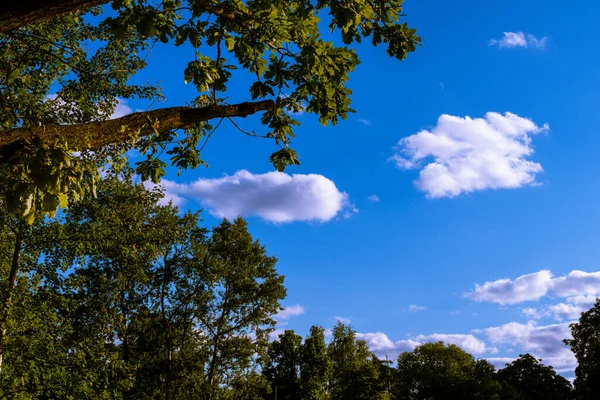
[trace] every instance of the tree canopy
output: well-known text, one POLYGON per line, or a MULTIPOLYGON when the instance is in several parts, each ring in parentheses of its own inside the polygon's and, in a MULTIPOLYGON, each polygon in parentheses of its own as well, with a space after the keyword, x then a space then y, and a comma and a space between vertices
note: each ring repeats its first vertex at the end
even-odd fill
POLYGON ((323 124, 335 123, 352 111, 348 79, 360 60, 353 45, 367 39, 375 46, 385 44, 388 55, 402 60, 421 43, 415 30, 402 21, 402 0, 356 0, 340 2, 319 1, 215 0, 40 0, 2 4, 0 10, 0 171, 6 178, 2 183, 0 197, 12 213, 30 217, 37 209, 52 215, 59 206, 94 191, 98 177, 97 168, 108 163, 121 165, 128 149, 135 148, 145 155, 136 167, 143 179, 159 180, 169 163, 177 168, 192 168, 203 164, 202 152, 207 141, 222 121, 260 113, 265 132, 248 132, 235 123, 246 134, 273 139, 278 149, 271 154, 271 162, 279 170, 299 162, 291 143, 298 122, 293 115, 300 110, 317 115, 323 124), (189 104, 144 111, 109 120, 120 99, 138 98, 152 101, 161 99, 161 89, 154 83, 135 84, 131 79, 147 65, 152 48, 157 43, 191 47, 195 56, 180 67, 181 79, 197 88, 198 96, 189 104), (247 97, 233 104, 228 94, 232 86, 246 88, 247 97), (328 29, 340 39, 332 41, 328 29))

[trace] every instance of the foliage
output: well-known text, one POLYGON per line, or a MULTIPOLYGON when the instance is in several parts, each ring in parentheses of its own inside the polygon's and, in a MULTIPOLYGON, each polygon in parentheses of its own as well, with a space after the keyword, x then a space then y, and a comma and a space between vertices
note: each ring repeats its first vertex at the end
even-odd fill
POLYGON ((332 340, 328 347, 328 352, 332 365, 332 377, 330 383, 330 390, 332 398, 343 400, 350 399, 373 399, 379 397, 378 373, 376 356, 370 352, 365 341, 356 339, 356 333, 351 327, 338 322, 333 329, 332 340))
POLYGON ((552 367, 543 365, 535 357, 525 353, 498 372, 498 379, 502 386, 502 399, 528 400, 539 399, 557 400, 561 399, 568 400, 572 394, 572 387, 569 381, 555 372, 552 367))
POLYGON ((582 313, 579 322, 571 325, 572 339, 564 341, 569 345, 577 360, 578 364, 575 371, 576 377, 574 382, 576 398, 583 400, 596 398, 600 390, 600 299, 597 299, 595 305, 589 310, 582 313))
POLYGON ((323 400, 327 399, 327 387, 331 374, 331 363, 327 353, 327 349, 325 341, 324 328, 317 326, 312 326, 309 334, 302 345, 300 365, 300 391, 302 399, 306 399, 323 400))
POLYGON ((441 399, 451 398, 470 399, 486 398, 490 399, 497 398, 498 385, 493 385, 494 370, 486 363, 477 363, 472 356, 453 344, 447 346, 441 342, 436 343, 428 343, 418 346, 414 351, 402 353, 398 359, 398 370, 396 386, 396 398, 400 400, 441 399), (481 393, 485 393, 485 398, 481 393))
POLYGON ((277 399, 286 400, 300 400, 300 363, 302 347, 302 337, 287 329, 283 334, 279 335, 279 339, 271 343, 268 352, 268 360, 264 370, 264 374, 272 386, 273 393, 277 393, 277 399))
MULTIPOLYGON (((159 204, 161 194, 116 176, 107 179, 99 187, 97 199, 87 198, 71 207, 56 221, 42 221, 32 226, 20 223, 30 234, 21 236, 24 243, 18 277, 19 283, 12 292, 13 306, 8 315, 4 351, 4 364, 0 381, 0 394, 14 398, 35 398, 42 393, 46 398, 143 399, 155 398, 180 399, 192 398, 223 399, 236 397, 236 391, 250 395, 267 386, 258 374, 257 355, 264 354, 268 345, 267 336, 274 322, 270 317, 280 309, 279 301, 285 294, 283 279, 274 269, 275 261, 258 242, 251 237, 243 220, 224 221, 210 232, 198 226, 197 214, 179 215, 177 208, 159 204)), ((2 241, 2 256, 9 257, 15 240, 2 241)), ((2 237, 12 239, 14 226, 8 223, 2 237)))
POLYGON ((223 119, 264 111, 261 120, 266 132, 260 135, 272 139, 279 147, 269 158, 278 170, 299 163, 297 154, 290 146, 298 122, 293 115, 300 110, 317 115, 323 124, 336 123, 351 113, 349 75, 360 62, 353 45, 367 38, 375 46, 384 44, 390 56, 402 60, 421 43, 416 31, 401 21, 403 0, 302 1, 124 0, 109 1, 113 7, 90 7, 99 1, 79 1, 81 8, 76 12, 40 20, 0 34, 0 137, 0 173, 7 177, 1 188, 1 198, 13 213, 31 217, 37 209, 51 215, 61 206, 94 190, 98 167, 108 159, 117 164, 122 163, 127 149, 134 147, 146 156, 137 166, 137 172, 145 179, 156 181, 163 175, 168 162, 178 168, 192 168, 203 164, 201 151, 223 119), (189 106, 204 111, 200 113, 187 112, 185 107, 166 109, 160 118, 148 113, 126 119, 119 125, 105 123, 121 98, 161 99, 160 89, 154 84, 134 84, 132 78, 146 66, 152 49, 158 43, 189 47, 194 57, 180 67, 182 80, 197 87, 198 95, 189 106), (247 97, 255 106, 240 112, 228 99, 233 81, 247 91, 247 97), (326 28, 337 33, 342 42, 332 42, 326 28))

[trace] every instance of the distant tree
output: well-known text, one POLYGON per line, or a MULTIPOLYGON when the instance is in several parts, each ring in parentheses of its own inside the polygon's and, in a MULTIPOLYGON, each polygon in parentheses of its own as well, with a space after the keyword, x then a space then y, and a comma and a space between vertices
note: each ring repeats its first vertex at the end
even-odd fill
POLYGON ((300 367, 301 357, 302 337, 296 334, 291 330, 285 330, 283 334, 279 335, 279 338, 271 343, 267 355, 267 363, 264 370, 265 377, 270 381, 273 393, 277 393, 277 400, 300 400, 300 367))
POLYGON ((496 372, 494 366, 484 359, 475 360, 475 365, 473 377, 473 388, 474 394, 473 398, 477 400, 496 400, 500 398, 501 386, 498 381, 496 372))
POLYGON ((537 359, 529 354, 524 354, 498 371, 498 378, 502 386, 502 400, 533 400, 537 399, 554 400, 567 400, 571 398, 572 394, 572 387, 569 381, 556 373, 552 367, 544 365, 537 359))
POLYGON ((491 399, 497 398, 498 386, 493 384, 493 368, 487 363, 477 363, 472 356, 453 344, 447 346, 442 342, 428 343, 416 347, 414 351, 402 353, 398 359, 398 370, 395 391, 396 399, 401 400, 476 399, 484 398, 491 399))
POLYGON ((356 332, 348 325, 338 322, 333 329, 332 340, 328 347, 328 354, 332 364, 332 375, 330 383, 330 394, 333 399, 346 400, 360 400, 375 399, 381 396, 378 380, 378 369, 377 358, 369 349, 365 341, 356 339, 356 332))
POLYGON ((589 310, 582 313, 578 323, 571 324, 572 339, 565 340, 565 344, 569 345, 577 360, 578 364, 575 370, 576 377, 574 383, 576 398, 579 400, 586 400, 597 399, 600 392, 600 299, 597 299, 595 305, 589 310))
POLYGON ((324 400, 328 399, 327 386, 331 376, 331 363, 327 354, 327 347, 325 341, 324 328, 317 326, 312 326, 309 334, 304 341, 301 349, 300 366, 300 387, 301 399, 324 400))

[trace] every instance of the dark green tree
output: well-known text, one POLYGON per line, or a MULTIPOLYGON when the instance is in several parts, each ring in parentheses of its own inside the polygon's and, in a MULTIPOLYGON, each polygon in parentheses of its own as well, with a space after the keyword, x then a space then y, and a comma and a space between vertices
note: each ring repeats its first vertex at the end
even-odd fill
POLYGON ((369 349, 365 341, 356 339, 356 332, 348 325, 338 322, 333 329, 332 340, 328 347, 328 354, 332 364, 332 372, 330 384, 330 394, 332 398, 342 400, 375 399, 381 396, 378 380, 378 361, 376 357, 369 349))
POLYGON ((327 386, 331 376, 331 363, 327 354, 327 347, 325 341, 324 328, 317 326, 312 326, 309 334, 305 339, 301 349, 300 366, 300 399, 326 400, 328 397, 327 386))
POLYGON ((572 339, 565 340, 565 344, 569 345, 577 360, 578 364, 575 370, 576 377, 574 383, 576 398, 584 400, 596 398, 600 390, 600 299, 597 299, 595 305, 589 310, 582 313, 578 323, 571 324, 571 329, 572 339))
POLYGON ((300 395, 300 368, 302 344, 302 337, 296 334, 291 330, 285 330, 284 333, 279 335, 279 338, 270 344, 267 356, 267 363, 264 370, 265 376, 271 384, 274 398, 276 392, 277 400, 298 400, 302 398, 300 395))
POLYGON ((414 351, 402 353, 398 359, 398 370, 395 390, 396 400, 432 400, 453 398, 462 399, 478 399, 483 398, 492 399, 497 398, 499 386, 493 384, 492 377, 493 367, 487 363, 476 362, 472 356, 453 344, 447 346, 442 342, 428 343, 416 347, 414 351))
POLYGON ((498 379, 502 386, 502 394, 501 399, 506 400, 526 400, 541 399, 556 400, 563 399, 567 400, 571 398, 572 394, 572 387, 569 381, 556 373, 552 367, 544 365, 537 359, 529 354, 524 354, 498 371, 498 379))

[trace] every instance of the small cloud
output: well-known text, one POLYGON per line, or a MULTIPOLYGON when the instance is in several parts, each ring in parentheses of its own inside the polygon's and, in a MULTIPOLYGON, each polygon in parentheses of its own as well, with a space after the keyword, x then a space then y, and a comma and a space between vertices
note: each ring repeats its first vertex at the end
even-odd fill
POLYGON ((281 321, 289 320, 292 317, 296 316, 303 315, 306 311, 304 307, 298 304, 297 305, 285 307, 285 308, 277 313, 274 318, 281 321))
POLYGON ((355 214, 359 213, 359 209, 352 204, 349 204, 342 216, 343 219, 348 219, 352 218, 355 214))
POLYGON ((379 203, 380 201, 380 199, 378 195, 374 194, 370 196, 369 195, 368 200, 371 202, 375 203, 379 203))
POLYGON ((363 118, 359 118, 361 119, 357 120, 367 126, 370 126, 371 125, 371 121, 367 119, 363 118))
POLYGON ((544 49, 547 41, 547 37, 538 38, 531 34, 526 34, 522 32, 503 32, 503 37, 500 39, 493 39, 489 41, 490 46, 497 46, 500 48, 510 48, 521 47, 525 48, 530 47, 538 49, 544 49))
POLYGON ((424 306, 414 305, 416 304, 412 304, 408 307, 408 311, 415 313, 417 312, 426 311, 427 309, 428 308, 424 306))
POLYGON ((535 319, 539 319, 542 317, 542 313, 535 308, 530 307, 522 309, 522 312, 527 318, 535 320, 535 319))
POLYGON ((352 319, 339 316, 335 316, 334 318, 335 320, 344 324, 349 325, 351 322, 351 320, 352 319))
POLYGON ((451 311, 449 314, 454 316, 455 315, 461 314, 460 313, 460 311, 456 310, 455 311, 451 311))

